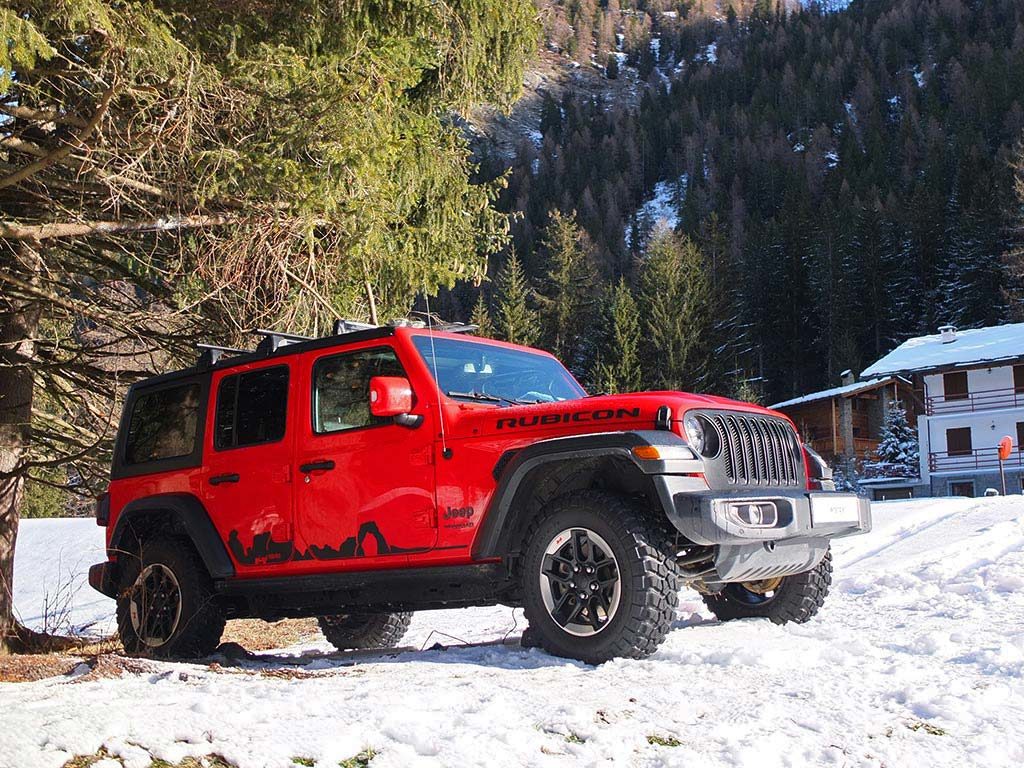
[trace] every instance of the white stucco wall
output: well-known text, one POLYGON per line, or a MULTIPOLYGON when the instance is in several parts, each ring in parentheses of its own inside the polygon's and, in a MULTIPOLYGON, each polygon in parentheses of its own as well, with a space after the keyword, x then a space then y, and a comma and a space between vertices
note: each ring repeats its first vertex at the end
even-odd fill
MULTIPOLYGON (((946 429, 971 428, 972 450, 996 448, 1002 437, 1009 435, 1017 446, 1017 424, 1024 421, 1024 401, 1017 407, 1011 406, 1014 383, 1012 365, 967 370, 969 394, 975 394, 1002 390, 1007 393, 1006 398, 975 401, 975 407, 982 410, 949 413, 940 412, 932 416, 919 417, 918 429, 921 446, 921 463, 922 479, 929 477, 928 453, 943 453, 947 451, 946 429)), ((944 396, 942 373, 923 376, 926 397, 939 398, 944 396)), ((964 474, 962 469, 956 474, 964 474)))

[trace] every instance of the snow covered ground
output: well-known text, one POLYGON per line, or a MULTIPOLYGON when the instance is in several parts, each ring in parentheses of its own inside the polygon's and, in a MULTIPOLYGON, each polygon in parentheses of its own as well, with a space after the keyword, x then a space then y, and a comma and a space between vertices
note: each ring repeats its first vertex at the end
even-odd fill
MULTIPOLYGON (((920 500, 874 505, 876 528, 868 536, 836 542, 836 582, 828 603, 815 622, 782 628, 763 621, 716 623, 693 593, 685 592, 678 624, 661 650, 646 661, 614 661, 595 668, 509 645, 422 651, 354 660, 323 657, 323 642, 236 667, 146 662, 142 670, 109 680, 79 675, 33 683, 0 685, 0 767, 60 766, 73 754, 92 754, 103 746, 130 768, 148 766, 154 757, 176 762, 188 755, 219 754, 237 766, 288 768, 299 757, 329 767, 372 748, 372 766, 632 765, 637 766, 1018 766, 1024 763, 1024 513, 1024 498, 920 500)), ((99 530, 73 522, 29 521, 19 544, 17 600, 22 617, 38 615, 38 582, 52 578, 44 568, 30 572, 34 560, 70 566, 75 549, 97 547, 99 530)), ((496 608, 418 614, 407 642, 416 646, 517 637, 511 610, 496 608)), ((99 609, 85 587, 74 604, 72 624, 95 622, 99 609)))

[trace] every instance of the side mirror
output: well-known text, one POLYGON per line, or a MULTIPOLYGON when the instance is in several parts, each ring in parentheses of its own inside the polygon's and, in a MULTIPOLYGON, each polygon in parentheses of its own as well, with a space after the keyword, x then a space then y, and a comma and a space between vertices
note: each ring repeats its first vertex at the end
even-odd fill
POLYGON ((413 407, 413 393, 408 379, 400 377, 377 376, 370 379, 369 394, 369 407, 371 415, 378 417, 395 417, 396 421, 404 426, 417 426, 422 420, 422 416, 414 416, 409 413, 413 407))

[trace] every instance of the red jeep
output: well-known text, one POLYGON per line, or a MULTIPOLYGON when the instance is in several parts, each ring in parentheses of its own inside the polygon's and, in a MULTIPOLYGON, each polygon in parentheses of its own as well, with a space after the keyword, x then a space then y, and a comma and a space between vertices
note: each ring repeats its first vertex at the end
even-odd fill
POLYGON ((254 352, 206 347, 195 367, 151 378, 130 388, 120 425, 108 493, 98 501, 97 522, 107 528, 108 560, 90 569, 90 585, 116 600, 119 631, 126 651, 161 656, 202 656, 216 649, 227 617, 318 617, 326 637, 340 649, 396 645, 415 610, 500 604, 524 607, 533 640, 552 653, 596 663, 618 656, 641 657, 654 652, 671 627, 680 587, 695 587, 718 618, 766 617, 776 622, 808 620, 821 605, 831 580, 830 539, 870 529, 869 503, 853 495, 835 493, 826 465, 802 444, 786 417, 754 405, 673 391, 590 397, 556 358, 542 351, 456 333, 406 326, 352 329, 342 322, 330 337, 311 339, 267 332, 254 352))

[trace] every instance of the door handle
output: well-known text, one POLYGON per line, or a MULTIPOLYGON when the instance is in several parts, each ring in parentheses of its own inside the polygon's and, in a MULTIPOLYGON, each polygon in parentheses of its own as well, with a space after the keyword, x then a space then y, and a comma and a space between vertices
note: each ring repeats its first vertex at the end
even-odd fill
POLYGON ((335 469, 335 462, 332 460, 318 460, 312 462, 300 465, 299 469, 301 473, 306 474, 315 471, 325 471, 335 469))
POLYGON ((237 473, 229 473, 227 474, 223 474, 210 477, 208 482, 212 485, 216 486, 225 483, 237 483, 240 479, 240 475, 237 473))

